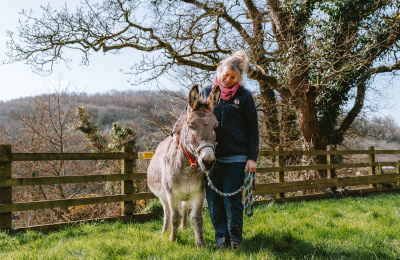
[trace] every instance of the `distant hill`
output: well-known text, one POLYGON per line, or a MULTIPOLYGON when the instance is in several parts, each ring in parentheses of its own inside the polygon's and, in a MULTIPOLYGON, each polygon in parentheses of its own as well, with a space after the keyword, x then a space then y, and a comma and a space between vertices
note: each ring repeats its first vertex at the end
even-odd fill
MULTIPOLYGON (((115 91, 111 91, 106 93, 100 93, 91 95, 83 93, 68 93, 63 96, 63 107, 74 110, 79 106, 85 106, 89 114, 93 117, 94 123, 98 125, 103 132, 107 133, 111 130, 112 123, 117 122, 121 125, 131 126, 133 125, 137 128, 138 144, 142 149, 147 149, 147 147, 154 148, 157 142, 165 137, 182 110, 185 102, 181 96, 181 93, 164 91, 125 91, 121 92, 115 91), (158 120, 165 126, 164 132, 160 131, 158 120)), ((36 100, 46 95, 36 96, 37 97, 22 98, 0 103, 0 125, 7 126, 12 119, 10 115, 11 111, 22 111, 27 110, 35 104, 36 100)))
MULTIPOLYGON (((79 93, 67 93, 65 97, 65 102, 64 107, 75 110, 77 106, 85 106, 89 114, 93 116, 94 123, 98 125, 101 130, 108 133, 113 122, 117 122, 121 125, 129 126, 133 125, 137 128, 138 146, 143 150, 154 149, 158 142, 163 139, 169 134, 174 123, 178 117, 186 103, 186 99, 184 91, 180 92, 158 91, 125 91, 119 92, 114 90, 106 93, 91 94, 79 93)), ((400 149, 400 128, 393 120, 381 118, 375 119, 361 119, 356 120, 341 147, 348 149, 368 149, 368 146, 375 146, 375 149, 400 149)), ((7 126, 11 120, 10 111, 14 111, 25 110, 34 105, 34 100, 41 96, 17 99, 5 102, 0 102, 0 125, 7 126)))

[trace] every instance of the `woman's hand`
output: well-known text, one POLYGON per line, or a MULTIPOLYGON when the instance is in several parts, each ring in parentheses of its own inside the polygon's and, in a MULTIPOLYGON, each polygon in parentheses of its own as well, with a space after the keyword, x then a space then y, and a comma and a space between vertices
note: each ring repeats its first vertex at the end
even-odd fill
POLYGON ((245 169, 247 169, 248 167, 249 171, 249 172, 254 173, 255 173, 256 169, 256 162, 254 160, 248 159, 250 160, 247 160, 245 169))
POLYGON ((180 135, 176 133, 173 133, 173 142, 175 146, 175 149, 178 149, 180 139, 180 135))

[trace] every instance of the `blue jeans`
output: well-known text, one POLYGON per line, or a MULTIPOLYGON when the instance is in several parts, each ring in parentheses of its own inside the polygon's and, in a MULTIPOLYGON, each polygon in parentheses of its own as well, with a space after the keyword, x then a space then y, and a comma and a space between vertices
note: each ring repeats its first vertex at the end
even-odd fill
MULTIPOLYGON (((207 184, 206 189, 206 197, 212 223, 215 230, 215 237, 218 248, 229 247, 236 247, 242 245, 243 217, 243 213, 242 192, 230 197, 224 197, 218 194, 211 188, 207 184)), ((236 191, 243 185, 245 176, 245 167, 246 163, 242 162, 236 163, 222 163, 217 161, 209 175, 212 182, 217 189, 225 193, 231 193, 236 191)))

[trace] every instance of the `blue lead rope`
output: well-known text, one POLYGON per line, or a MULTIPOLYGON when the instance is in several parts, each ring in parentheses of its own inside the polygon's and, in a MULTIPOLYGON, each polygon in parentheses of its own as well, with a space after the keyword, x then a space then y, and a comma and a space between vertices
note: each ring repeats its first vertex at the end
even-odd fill
POLYGON ((244 205, 245 211, 246 216, 250 217, 252 216, 254 211, 253 202, 253 197, 252 193, 253 187, 252 187, 255 180, 255 173, 251 173, 246 170, 245 187, 245 201, 244 205), (250 207, 250 211, 249 209, 250 207))
POLYGON ((244 184, 236 191, 231 193, 226 193, 222 192, 215 187, 212 182, 208 174, 209 173, 206 173, 208 184, 217 194, 227 197, 236 195, 244 189, 245 189, 245 198, 244 207, 246 216, 250 217, 253 215, 254 209, 252 191, 252 185, 255 180, 255 173, 253 173, 249 172, 248 168, 246 168, 244 184))

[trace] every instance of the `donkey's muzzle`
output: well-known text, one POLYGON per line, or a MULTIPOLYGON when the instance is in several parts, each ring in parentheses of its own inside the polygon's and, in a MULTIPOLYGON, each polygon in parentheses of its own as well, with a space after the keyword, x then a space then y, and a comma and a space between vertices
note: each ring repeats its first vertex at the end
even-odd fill
POLYGON ((199 164, 200 162, 202 169, 206 171, 210 171, 214 165, 216 160, 215 156, 214 151, 215 148, 213 144, 209 143, 205 143, 197 148, 196 151, 200 155, 198 159, 199 159, 199 164))
POLYGON ((207 171, 211 171, 211 170, 213 167, 216 161, 215 157, 213 160, 203 161, 204 166, 207 171))

